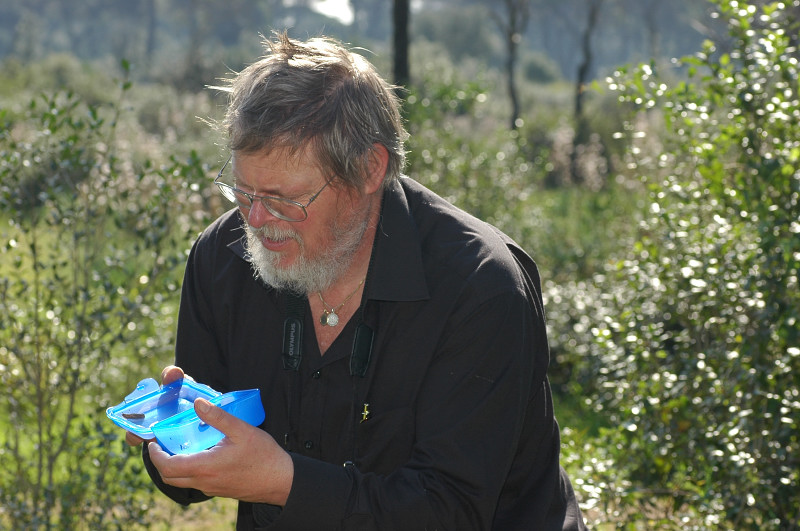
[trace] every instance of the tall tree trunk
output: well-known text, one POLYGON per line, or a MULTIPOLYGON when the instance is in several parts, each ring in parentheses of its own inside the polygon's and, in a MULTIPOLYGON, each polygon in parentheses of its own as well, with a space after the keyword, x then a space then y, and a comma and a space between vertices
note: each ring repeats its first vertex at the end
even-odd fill
POLYGON ((516 130, 518 123, 520 113, 520 109, 515 77, 518 48, 520 37, 519 33, 513 32, 507 36, 507 56, 506 60, 507 82, 507 88, 511 105, 510 130, 516 130))
POLYGON ((575 138, 576 142, 584 142, 582 135, 586 132, 577 128, 583 128, 584 122, 584 100, 586 87, 593 60, 593 53, 591 39, 596 28, 601 4, 603 0, 589 0, 589 10, 587 26, 582 36, 581 46, 582 50, 582 61, 578 69, 575 91, 574 109, 574 113, 576 125, 576 131, 575 138))
POLYGON ((519 44, 529 20, 530 12, 529 0, 504 0, 507 18, 493 10, 490 12, 504 35, 506 45, 507 55, 505 59, 507 87, 511 105, 510 130, 516 130, 520 115, 520 107, 516 84, 516 67, 519 44))
POLYGON ((581 146, 587 142, 590 135, 589 126, 585 117, 584 108, 585 93, 593 61, 592 36, 596 28, 601 5, 603 0, 589 0, 589 14, 586 28, 582 35, 581 43, 583 58, 578 70, 575 89, 574 112, 575 129, 570 160, 571 177, 573 182, 580 183, 584 181, 584 176, 578 160, 581 146))
POLYGON ((394 56, 393 61, 394 83, 399 86, 404 87, 408 85, 410 81, 410 74, 408 50, 409 46, 408 29, 410 13, 410 0, 394 0, 393 11, 393 34, 394 56))
POLYGON ((190 0, 186 6, 186 12, 189 30, 189 46, 186 59, 185 71, 182 81, 185 88, 195 92, 201 87, 203 82, 202 65, 202 58, 200 48, 203 41, 202 36, 203 29, 200 19, 201 14, 199 11, 200 0, 190 0))

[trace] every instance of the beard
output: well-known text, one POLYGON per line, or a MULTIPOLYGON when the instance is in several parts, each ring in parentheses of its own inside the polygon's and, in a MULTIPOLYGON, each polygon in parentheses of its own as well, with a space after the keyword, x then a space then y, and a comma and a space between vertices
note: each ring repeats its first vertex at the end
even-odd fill
POLYGON ((301 235, 293 229, 283 229, 268 225, 255 229, 245 222, 246 246, 247 255, 257 277, 261 278, 265 283, 279 290, 289 291, 302 295, 325 290, 333 284, 342 272, 348 269, 368 227, 368 215, 359 220, 355 214, 346 222, 335 221, 329 230, 330 246, 320 252, 314 257, 309 257, 301 235), (260 237, 276 240, 292 239, 297 242, 299 249, 298 258, 290 265, 285 267, 280 265, 282 254, 268 250, 261 244, 260 237))

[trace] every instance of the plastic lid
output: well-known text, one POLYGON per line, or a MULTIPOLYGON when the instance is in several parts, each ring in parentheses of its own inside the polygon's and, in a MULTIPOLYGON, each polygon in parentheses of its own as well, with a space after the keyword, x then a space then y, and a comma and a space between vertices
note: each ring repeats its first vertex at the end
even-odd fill
POLYGON ((116 425, 146 440, 155 438, 166 451, 172 454, 189 454, 207 449, 218 443, 225 435, 201 421, 194 410, 193 403, 198 398, 202 398, 254 426, 260 425, 265 417, 259 389, 252 389, 222 394, 208 386, 186 379, 180 380, 161 387, 151 378, 140 381, 135 390, 126 397, 123 402, 106 410, 107 415, 116 425))

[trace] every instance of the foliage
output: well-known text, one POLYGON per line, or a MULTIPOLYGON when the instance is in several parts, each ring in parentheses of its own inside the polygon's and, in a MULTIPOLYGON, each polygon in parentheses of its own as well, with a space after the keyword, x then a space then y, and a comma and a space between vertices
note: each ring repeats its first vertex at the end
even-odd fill
MULTIPOLYGON (((136 170, 129 159, 119 157, 115 135, 121 104, 106 106, 89 105, 72 93, 61 92, 33 99, 23 113, 2 112, 0 134, 0 242, 0 379, 6 398, 0 408, 0 528, 119 528, 144 523, 148 504, 142 497, 147 480, 136 454, 121 441, 121 432, 105 418, 104 409, 120 400, 124 389, 131 389, 142 373, 152 374, 169 356, 186 229, 182 214, 203 172, 194 156, 184 163, 174 159, 159 169, 147 160, 136 170)), ((130 84, 119 82, 123 92, 130 84)))
POLYGON ((718 0, 719 15, 727 22, 734 44, 730 53, 722 53, 709 41, 698 56, 686 59, 691 80, 669 88, 649 65, 619 73, 610 83, 622 101, 638 111, 628 130, 633 140, 627 163, 651 185, 650 209, 639 227, 639 238, 628 254, 590 282, 580 282, 559 291, 555 296, 571 305, 569 324, 582 351, 575 353, 582 370, 581 389, 614 424, 594 446, 579 483, 590 506, 628 524, 619 528, 794 529, 800 525, 800 447, 800 346, 798 271, 800 264, 800 114, 798 83, 797 19, 790 14, 800 3, 755 5, 718 0), (648 138, 654 118, 663 118, 669 134, 660 139, 648 138))
MULTIPOLYGON (((693 82, 680 84, 649 66, 617 75, 612 84, 623 105, 618 107, 607 95, 588 94, 594 137, 581 153, 571 153, 574 126, 564 119, 573 91, 564 82, 521 86, 526 110, 518 132, 505 131, 506 105, 486 66, 494 42, 488 33, 475 40, 485 57, 450 62, 446 45, 463 41, 459 24, 414 43, 416 85, 408 92, 409 174, 472 213, 502 228, 533 254, 542 269, 551 344, 556 410, 562 422, 566 396, 578 413, 565 423, 563 456, 590 521, 626 528, 796 528, 798 382, 797 301, 797 64, 790 44, 797 31, 779 9, 719 4, 737 45, 726 55, 728 40, 683 63, 692 66, 693 82), (597 177, 579 185, 571 178, 573 156, 597 177), (638 111, 614 142, 620 108, 638 111), (645 183, 650 188, 649 211, 638 213, 645 183), (604 270, 607 256, 622 257, 604 270)), ((0 527, 129 527, 146 524, 150 501, 139 462, 101 411, 140 378, 159 370, 169 357, 183 250, 214 205, 197 184, 206 174, 197 159, 217 160, 212 146, 180 163, 167 153, 211 144, 191 118, 214 112, 208 97, 154 84, 126 92, 134 120, 123 120, 105 77, 64 55, 40 62, 6 60, 0 96, 28 103, 27 89, 53 83, 78 92, 39 98, 23 111, 7 110, 0 137, 0 309, 0 379, 10 398, 0 409, 0 527)), ((276 3, 254 7, 240 0, 222 7, 233 15, 220 23, 215 3, 195 12, 196 34, 163 34, 189 11, 176 9, 160 21, 158 52, 149 63, 143 47, 145 24, 128 24, 113 39, 117 52, 132 42, 145 73, 197 91, 221 56, 233 67, 258 52, 248 26, 276 3), (187 55, 184 42, 201 38, 204 44, 187 55)), ((576 59, 573 27, 553 11, 564 3, 548 2, 537 33, 549 41, 549 58, 564 68, 576 59)), ((616 18, 602 49, 621 49, 631 42, 616 18)), ((71 39, 85 50, 97 36, 74 29, 71 39)), ((633 1, 616 4, 649 11, 664 3, 633 1)), ((102 11, 106 19, 132 20, 109 10, 138 8, 120 4, 102 11)), ((702 12, 704 2, 680 4, 702 12)), ((95 32, 114 24, 94 24, 95 32)))
POLYGON ((634 227, 631 222, 638 207, 637 198, 644 195, 641 186, 621 179, 608 182, 606 153, 600 149, 583 153, 579 160, 596 171, 598 187, 576 186, 565 178, 564 186, 549 188, 547 183, 553 173, 565 174, 570 167, 571 127, 559 118, 560 101, 543 86, 537 93, 538 100, 518 131, 508 131, 505 126, 505 110, 489 80, 462 68, 457 68, 440 55, 428 53, 422 80, 407 95, 406 116, 410 133, 408 163, 408 174, 465 210, 499 227, 517 241, 537 259, 546 282, 565 282, 569 279, 584 278, 602 268, 606 257, 619 251, 630 241, 634 227))
POLYGON ((76 56, 66 53, 59 53, 50 55, 37 61, 23 62, 14 57, 6 58, 0 66, 3 72, 3 81, 0 85, 0 95, 8 106, 11 103, 22 105, 27 105, 30 94, 69 87, 70 92, 78 94, 83 102, 97 107, 112 103, 116 90, 114 80, 109 75, 102 75, 100 69, 81 62, 76 56))
POLYGON ((518 135, 508 132, 497 132, 490 127, 483 130, 485 137, 472 130, 479 107, 487 98, 485 86, 480 80, 470 81, 442 76, 440 71, 439 80, 429 79, 408 95, 406 111, 411 135, 409 143, 409 167, 411 176, 442 193, 447 199, 487 221, 500 225, 508 225, 510 220, 519 218, 519 211, 534 170, 519 150, 518 135))

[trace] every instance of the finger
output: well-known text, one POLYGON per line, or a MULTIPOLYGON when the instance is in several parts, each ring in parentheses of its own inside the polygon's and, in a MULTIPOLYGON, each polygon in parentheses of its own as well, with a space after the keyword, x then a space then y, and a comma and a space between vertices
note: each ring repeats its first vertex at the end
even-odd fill
POLYGON ((137 446, 143 443, 144 439, 141 438, 134 434, 130 432, 126 432, 125 439, 126 443, 131 446, 137 446))
POLYGON ((163 450, 157 442, 153 441, 148 443, 147 448, 150 459, 153 464, 161 471, 163 465, 166 461, 165 460, 169 457, 167 453, 163 450))
POLYGON ((161 375, 162 385, 167 385, 173 382, 181 379, 185 377, 184 372, 181 368, 173 365, 169 365, 163 369, 161 375))
POLYGON ((200 477, 198 473, 209 468, 203 464, 203 459, 200 454, 186 455, 171 455, 165 451, 157 442, 153 441, 148 444, 148 451, 151 463, 155 466, 164 482, 175 487, 188 488, 198 488, 200 477))
POLYGON ((208 400, 201 398, 197 398, 194 403, 195 410, 199 418, 204 422, 217 429, 231 439, 235 439, 236 435, 242 430, 251 427, 247 423, 222 409, 211 404, 208 400))
POLYGON ((126 431, 126 443, 132 446, 137 446, 145 442, 153 441, 156 439, 152 438, 145 439, 131 432, 126 431))
POLYGON ((183 476, 183 473, 177 471, 180 463, 171 461, 172 456, 163 450, 157 442, 151 441, 147 447, 148 452, 151 463, 155 466, 163 480, 168 484, 178 486, 174 483, 183 476))

